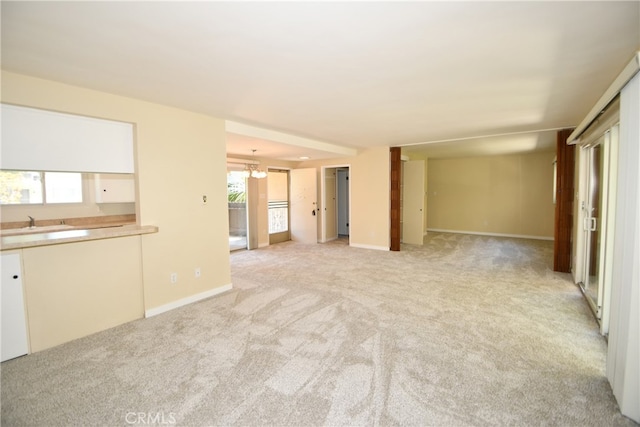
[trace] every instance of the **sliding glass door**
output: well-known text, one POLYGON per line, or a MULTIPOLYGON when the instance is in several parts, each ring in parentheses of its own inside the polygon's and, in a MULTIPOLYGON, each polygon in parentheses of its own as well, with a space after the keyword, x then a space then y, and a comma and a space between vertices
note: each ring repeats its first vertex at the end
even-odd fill
POLYGON ((231 251, 247 248, 247 216, 246 179, 242 172, 232 170, 227 173, 228 206, 229 220, 229 246, 231 251))
POLYGON ((613 241, 615 225, 615 206, 617 183, 617 166, 619 125, 615 123, 596 138, 582 147, 580 153, 583 176, 580 184, 584 189, 581 204, 582 229, 583 229, 581 250, 577 254, 582 258, 578 272, 580 277, 579 284, 600 325, 601 333, 605 335, 608 333, 613 256, 613 241))
POLYGON ((603 204, 602 189, 603 167, 603 151, 604 135, 593 146, 586 148, 587 168, 587 195, 584 205, 584 225, 583 229, 585 234, 584 266, 583 279, 581 286, 598 319, 601 318, 602 303, 601 264, 601 247, 603 240, 603 225, 602 218, 603 204))

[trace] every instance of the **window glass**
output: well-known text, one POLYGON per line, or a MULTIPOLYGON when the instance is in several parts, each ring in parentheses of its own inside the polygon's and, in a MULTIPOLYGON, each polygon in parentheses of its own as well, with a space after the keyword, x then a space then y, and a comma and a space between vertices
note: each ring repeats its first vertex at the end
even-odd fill
POLYGON ((241 171, 229 171, 227 174, 227 181, 228 203, 246 203, 246 198, 245 177, 241 171))
POLYGON ((22 171, 0 171, 0 204, 39 204, 43 203, 43 195, 42 176, 40 172, 22 171))
POLYGON ((11 171, 1 170, 0 175, 0 205, 38 204, 49 203, 53 204, 66 203, 82 203, 82 173, 76 173, 21 171, 11 171))
POLYGON ((80 173, 45 172, 45 185, 46 203, 82 203, 82 179, 80 173))

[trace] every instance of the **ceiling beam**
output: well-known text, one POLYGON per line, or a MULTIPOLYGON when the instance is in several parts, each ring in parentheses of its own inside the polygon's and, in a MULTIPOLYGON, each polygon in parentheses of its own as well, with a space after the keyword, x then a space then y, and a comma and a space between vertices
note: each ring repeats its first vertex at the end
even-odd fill
POLYGON ((237 122, 225 120, 225 128, 226 132, 272 141, 289 145, 313 149, 332 153, 345 156, 353 156, 357 155, 357 149, 342 146, 325 142, 302 137, 281 132, 237 122))

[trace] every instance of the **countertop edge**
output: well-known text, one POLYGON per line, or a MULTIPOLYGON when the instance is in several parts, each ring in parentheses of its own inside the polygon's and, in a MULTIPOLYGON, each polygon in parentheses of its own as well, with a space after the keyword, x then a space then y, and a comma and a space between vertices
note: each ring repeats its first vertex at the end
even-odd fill
POLYGON ((29 234, 19 235, 5 236, 1 238, 0 251, 4 251, 61 244, 98 240, 148 234, 156 233, 160 230, 157 226, 147 225, 125 225, 116 227, 92 228, 67 230, 29 234))

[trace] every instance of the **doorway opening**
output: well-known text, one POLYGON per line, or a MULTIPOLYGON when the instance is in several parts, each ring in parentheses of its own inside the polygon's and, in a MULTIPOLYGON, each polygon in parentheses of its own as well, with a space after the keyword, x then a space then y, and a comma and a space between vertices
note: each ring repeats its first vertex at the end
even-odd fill
POLYGON ((321 228, 321 241, 326 242, 338 239, 344 239, 348 241, 350 236, 350 196, 351 192, 350 179, 350 165, 341 166, 322 167, 322 174, 323 178, 322 183, 323 213, 321 228))
POLYGON ((246 179, 242 172, 232 170, 227 172, 228 216, 229 214, 229 245, 230 251, 247 249, 247 214, 246 179))

